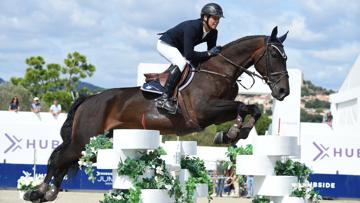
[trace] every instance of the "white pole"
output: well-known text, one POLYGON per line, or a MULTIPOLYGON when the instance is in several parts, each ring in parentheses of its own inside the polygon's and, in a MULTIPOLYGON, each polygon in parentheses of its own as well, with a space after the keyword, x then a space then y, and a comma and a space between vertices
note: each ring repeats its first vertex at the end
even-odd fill
POLYGON ((34 159, 33 166, 33 177, 37 176, 36 175, 36 148, 34 148, 33 161, 34 159))

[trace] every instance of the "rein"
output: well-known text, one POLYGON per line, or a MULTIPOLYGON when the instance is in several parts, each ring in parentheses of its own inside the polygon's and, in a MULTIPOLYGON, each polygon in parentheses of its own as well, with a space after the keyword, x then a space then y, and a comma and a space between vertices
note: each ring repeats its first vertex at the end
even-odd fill
MULTIPOLYGON (((264 76, 260 75, 255 72, 251 72, 246 68, 242 66, 235 63, 231 60, 220 53, 218 55, 222 57, 224 60, 232 65, 237 68, 240 69, 252 78, 252 83, 250 87, 246 87, 239 81, 241 80, 237 80, 242 87, 247 90, 251 89, 255 83, 255 78, 253 77, 257 77, 266 82, 272 88, 274 88, 279 81, 284 77, 288 76, 288 72, 286 70, 284 71, 270 72, 269 67, 271 68, 270 60, 268 52, 268 47, 272 46, 273 47, 280 53, 282 57, 286 60, 287 56, 283 53, 281 52, 279 48, 272 43, 266 43, 266 48, 262 54, 256 61, 254 64, 255 67, 261 59, 265 56, 266 56, 266 76, 264 76), (278 76, 276 75, 281 75, 281 77, 275 81, 270 80, 271 76, 278 76)), ((211 74, 220 76, 231 81, 232 78, 225 74, 219 73, 218 72, 201 69, 196 71, 198 72, 203 72, 211 74)))

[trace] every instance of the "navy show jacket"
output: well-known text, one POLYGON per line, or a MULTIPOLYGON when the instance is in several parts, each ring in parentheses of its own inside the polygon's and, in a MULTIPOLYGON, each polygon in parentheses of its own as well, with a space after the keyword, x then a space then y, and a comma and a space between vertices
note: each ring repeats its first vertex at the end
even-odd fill
POLYGON ((207 42, 207 46, 208 50, 216 46, 217 36, 218 31, 215 29, 210 30, 210 32, 206 35, 204 39, 202 39, 204 33, 203 28, 203 23, 202 19, 191 20, 185 21, 166 31, 159 39, 172 46, 177 48, 185 58, 193 64, 196 65, 201 62, 207 60, 209 57, 207 51, 201 52, 194 51, 194 47, 200 43, 207 42))

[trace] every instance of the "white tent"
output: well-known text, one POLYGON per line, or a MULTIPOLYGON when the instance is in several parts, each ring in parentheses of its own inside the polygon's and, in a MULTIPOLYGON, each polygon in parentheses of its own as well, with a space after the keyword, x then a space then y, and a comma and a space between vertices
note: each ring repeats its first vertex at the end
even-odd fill
POLYGON ((359 78, 360 72, 360 53, 355 62, 342 85, 338 93, 330 95, 331 109, 333 116, 333 128, 335 132, 341 132, 341 135, 353 135, 354 132, 359 132, 360 128, 360 108, 359 104, 360 96, 360 82, 359 78))

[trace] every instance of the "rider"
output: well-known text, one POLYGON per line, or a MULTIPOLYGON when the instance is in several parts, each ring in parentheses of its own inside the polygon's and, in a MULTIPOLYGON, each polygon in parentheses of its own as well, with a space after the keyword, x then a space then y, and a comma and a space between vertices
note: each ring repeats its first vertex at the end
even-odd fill
POLYGON ((179 79, 188 61, 189 62, 196 65, 206 60, 210 57, 220 53, 221 47, 216 45, 218 31, 216 29, 222 16, 224 18, 222 9, 217 3, 207 3, 201 10, 201 18, 194 20, 185 21, 179 24, 162 34, 162 35, 158 41, 157 46, 159 53, 171 63, 170 67, 168 69, 169 75, 164 87, 165 90, 161 97, 156 100, 156 106, 167 110, 172 114, 176 114, 176 106, 173 99, 171 99, 175 86, 179 79), (203 42, 207 42, 208 51, 200 52, 194 51, 195 46, 203 42))

